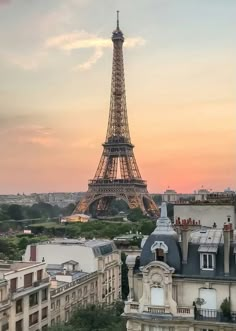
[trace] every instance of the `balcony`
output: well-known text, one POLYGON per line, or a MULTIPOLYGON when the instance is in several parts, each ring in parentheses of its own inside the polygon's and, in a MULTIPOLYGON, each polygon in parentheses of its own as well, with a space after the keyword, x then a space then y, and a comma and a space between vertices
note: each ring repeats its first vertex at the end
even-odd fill
POLYGON ((130 301, 131 302, 126 302, 125 307, 125 313, 127 314, 132 313, 144 313, 150 315, 160 315, 156 318, 160 317, 160 318, 164 316, 165 314, 165 318, 173 318, 173 316, 177 317, 194 319, 194 307, 190 306, 191 307, 183 306, 179 306, 178 305, 176 313, 172 312, 170 306, 154 306, 152 305, 144 306, 142 312, 140 311, 140 307, 138 302, 130 301))
POLYGON ((125 305, 124 311, 126 314, 131 313, 139 313, 139 304, 138 302, 130 301, 131 302, 126 302, 125 305))
POLYGON ((10 307, 11 303, 9 298, 5 298, 7 299, 1 301, 0 304, 0 312, 6 310, 4 309, 8 309, 10 307))
POLYGON ((49 277, 43 279, 42 280, 33 282, 31 286, 27 287, 22 287, 14 289, 11 289, 11 295, 12 299, 16 299, 30 293, 31 292, 36 288, 39 290, 42 288, 44 288, 49 285, 49 281, 50 281, 49 277))
POLYGON ((236 312, 231 312, 230 316, 224 316, 222 312, 222 311, 215 310, 209 309, 197 309, 195 312, 195 320, 204 321, 211 321, 229 323, 235 323, 236 325, 236 312))
POLYGON ((181 317, 190 318, 194 318, 194 307, 192 306, 189 307, 185 306, 177 306, 177 312, 176 316, 181 317))

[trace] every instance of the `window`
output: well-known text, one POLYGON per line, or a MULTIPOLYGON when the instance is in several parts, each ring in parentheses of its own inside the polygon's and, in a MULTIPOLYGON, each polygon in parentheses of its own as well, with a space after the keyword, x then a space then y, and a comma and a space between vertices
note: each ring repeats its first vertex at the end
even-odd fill
POLYGON ((24 288, 27 288, 32 286, 33 278, 33 273, 29 273, 29 274, 24 275, 24 288))
POLYGON ((164 289, 160 287, 151 287, 151 305, 162 306, 164 306, 165 302, 164 297, 164 289))
POLYGON ((82 290, 80 288, 78 291, 78 297, 80 298, 82 295, 82 290))
POLYGON ((164 253, 163 249, 158 249, 160 248, 156 249, 156 261, 163 261, 164 263, 164 253))
POLYGON ((29 326, 31 326, 38 323, 38 312, 36 312, 32 314, 29 316, 29 326))
POLYGON ((17 321, 15 325, 15 331, 23 331, 23 319, 22 319, 18 321, 17 321))
POLYGON ((22 299, 20 299, 16 301, 16 314, 21 313, 23 310, 22 299))
POLYGON ((69 295, 66 295, 65 301, 68 302, 69 302, 69 295))
POLYGON ((85 286, 84 289, 84 295, 88 294, 87 293, 87 286, 85 286))
POLYGON ((32 307, 38 304, 38 292, 35 293, 30 295, 29 298, 29 303, 30 307, 32 307))
POLYGON ((51 322, 51 326, 54 326, 55 324, 55 319, 52 319, 51 322))
POLYGON ((59 308, 60 306, 60 300, 59 298, 56 302, 56 307, 59 308))
POLYGON ((68 322, 69 320, 69 310, 65 311, 65 322, 68 322))
POLYGON ((45 319, 48 315, 48 307, 46 307, 42 309, 42 319, 45 319))
POLYGON ((60 322, 60 315, 56 317, 56 323, 59 324, 60 322))
POLYGON ((73 292, 72 295, 72 300, 75 300, 76 294, 75 296, 75 292, 73 292))
POLYGON ((42 270, 38 270, 37 273, 37 281, 41 281, 42 279, 43 274, 43 270, 41 269, 42 270))
POLYGON ((214 256, 213 254, 209 254, 203 253, 201 256, 201 268, 204 269, 213 270, 214 268, 214 256))
POLYGON ((11 292, 15 292, 17 287, 17 278, 13 278, 15 279, 11 279, 10 282, 10 286, 11 292))
POLYGON ((42 302, 47 300, 48 298, 48 289, 46 288, 42 290, 42 302))
POLYGON ((55 310, 55 303, 53 303, 55 302, 51 303, 51 310, 55 310))

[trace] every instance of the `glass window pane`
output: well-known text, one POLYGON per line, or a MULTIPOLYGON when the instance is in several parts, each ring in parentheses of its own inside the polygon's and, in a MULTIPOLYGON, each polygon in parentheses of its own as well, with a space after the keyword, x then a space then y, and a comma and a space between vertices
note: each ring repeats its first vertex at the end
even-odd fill
POLYGON ((213 267, 213 261, 212 256, 210 253, 208 256, 208 268, 212 269, 213 267))

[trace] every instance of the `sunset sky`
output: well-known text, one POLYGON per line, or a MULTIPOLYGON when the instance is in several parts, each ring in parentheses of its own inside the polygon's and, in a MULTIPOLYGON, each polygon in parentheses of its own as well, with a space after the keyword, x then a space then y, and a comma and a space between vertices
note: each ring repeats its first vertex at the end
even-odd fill
POLYGON ((112 55, 111 32, 115 28, 116 10, 120 9, 120 26, 126 38, 124 49, 128 115, 132 141, 135 146, 134 151, 142 177, 147 180, 149 192, 163 192, 168 186, 179 192, 191 192, 203 186, 215 190, 222 190, 229 186, 236 190, 236 0, 230 0, 0 0, 0 193, 19 193, 63 191, 86 191, 88 179, 93 177, 101 155, 107 127, 110 92, 112 55))

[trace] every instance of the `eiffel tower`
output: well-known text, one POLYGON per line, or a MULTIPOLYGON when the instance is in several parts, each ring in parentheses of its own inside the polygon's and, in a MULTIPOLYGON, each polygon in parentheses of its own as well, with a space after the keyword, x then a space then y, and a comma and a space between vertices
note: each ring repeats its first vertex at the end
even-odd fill
POLYGON ((103 152, 97 169, 94 178, 88 182, 88 191, 76 207, 74 213, 90 213, 92 208, 96 215, 105 215, 113 199, 122 199, 127 203, 130 209, 139 207, 146 214, 155 216, 158 215, 158 209, 152 198, 148 192, 146 181, 143 180, 140 174, 133 151, 134 146, 131 142, 129 130, 126 104, 125 83, 123 57, 123 47, 124 37, 122 32, 119 27, 119 10, 117 13, 117 25, 112 35, 113 49, 113 58, 112 73, 111 92, 109 116, 108 125, 105 143, 103 145, 103 152))

